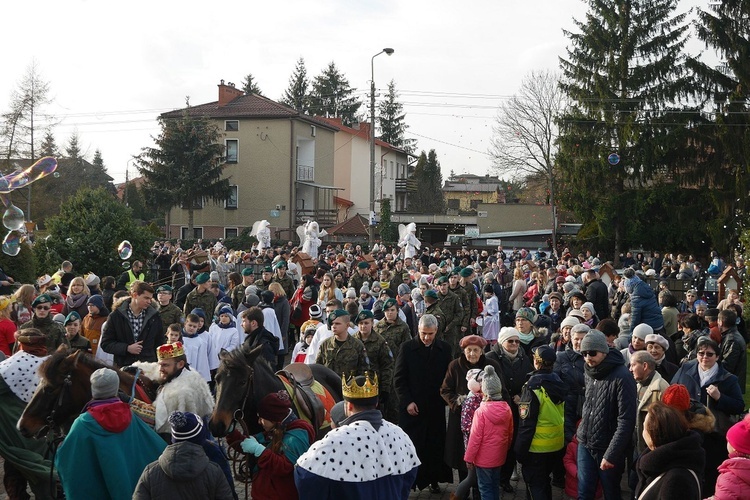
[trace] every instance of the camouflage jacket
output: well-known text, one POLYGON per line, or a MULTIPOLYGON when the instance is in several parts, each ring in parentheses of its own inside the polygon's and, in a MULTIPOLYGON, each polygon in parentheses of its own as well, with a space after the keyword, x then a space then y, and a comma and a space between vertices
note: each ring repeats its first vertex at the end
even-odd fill
POLYGON ((326 339, 321 343, 316 360, 317 364, 325 365, 340 376, 364 375, 366 370, 370 369, 368 357, 363 343, 355 337, 349 335, 342 345, 337 344, 335 335, 326 339))

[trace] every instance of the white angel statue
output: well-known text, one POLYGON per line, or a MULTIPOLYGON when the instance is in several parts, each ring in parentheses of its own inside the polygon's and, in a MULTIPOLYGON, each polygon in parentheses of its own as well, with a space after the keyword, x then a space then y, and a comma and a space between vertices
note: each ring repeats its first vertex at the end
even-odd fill
POLYGON ((313 259, 318 258, 318 249, 322 242, 320 238, 325 237, 328 233, 324 230, 319 230, 318 222, 312 221, 307 221, 304 225, 298 226, 296 231, 300 239, 302 246, 302 252, 307 254, 313 259))
POLYGON ((266 220, 263 220, 254 222, 251 230, 250 235, 256 237, 258 241, 257 248, 261 252, 270 247, 271 245, 271 236, 269 227, 270 223, 266 220))
POLYGON ((416 227, 415 223, 411 223, 407 225, 399 224, 398 228, 399 234, 399 239, 398 246, 404 249, 404 258, 413 258, 416 254, 417 250, 419 250, 421 245, 420 241, 415 237, 416 227))

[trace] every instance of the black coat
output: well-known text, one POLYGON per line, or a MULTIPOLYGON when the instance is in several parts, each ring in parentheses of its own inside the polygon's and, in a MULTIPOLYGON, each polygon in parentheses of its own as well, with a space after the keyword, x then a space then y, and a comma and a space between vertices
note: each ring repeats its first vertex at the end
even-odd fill
POLYGON ((596 315, 600 320, 611 317, 610 316, 609 295, 607 285, 597 278, 588 282, 585 289, 585 295, 587 300, 592 303, 595 309, 596 315))
POLYGON ((700 485, 705 462, 705 453, 701 446, 701 439, 697 432, 689 432, 686 436, 673 442, 662 445, 651 451, 647 451, 639 457, 636 466, 639 481, 635 493, 638 498, 645 489, 662 474, 665 474, 642 496, 643 500, 657 500, 670 498, 679 499, 686 499, 702 498, 700 485))
POLYGON ((565 438, 566 442, 570 442, 575 432, 576 424, 581 417, 585 396, 585 379, 584 360, 580 353, 574 351, 569 344, 564 351, 557 353, 557 357, 553 371, 558 374, 562 381, 566 384, 567 392, 565 398, 565 438))
POLYGON ((637 393, 635 380, 625 365, 622 353, 611 348, 609 352, 599 365, 593 368, 585 367, 586 391, 581 422, 577 431, 578 441, 598 458, 600 456, 614 464, 623 464, 626 457, 626 451, 631 441, 636 422, 637 406, 637 393))
POLYGON ((143 327, 137 341, 142 341, 142 349, 139 355, 130 354, 127 350, 128 346, 136 342, 127 314, 132 299, 126 299, 109 315, 101 334, 100 348, 113 355, 115 364, 121 367, 130 365, 136 361, 153 362, 157 361, 156 349, 165 343, 166 339, 163 331, 161 318, 156 308, 150 305, 147 309, 143 327))
POLYGON ((248 335, 243 344, 246 348, 250 350, 262 345, 261 354, 269 363, 272 367, 276 366, 279 347, 279 339, 264 327, 260 327, 248 335))
POLYGON ((414 444, 421 462, 416 481, 417 488, 422 488, 436 482, 453 482, 452 470, 443 461, 445 442, 445 402, 440 394, 440 388, 452 359, 452 347, 444 341, 436 339, 431 346, 427 347, 417 337, 402 344, 396 362, 394 374, 394 386, 399 402, 399 425, 409 436, 414 444), (413 402, 418 406, 418 413, 415 417, 408 414, 405 408, 413 402))

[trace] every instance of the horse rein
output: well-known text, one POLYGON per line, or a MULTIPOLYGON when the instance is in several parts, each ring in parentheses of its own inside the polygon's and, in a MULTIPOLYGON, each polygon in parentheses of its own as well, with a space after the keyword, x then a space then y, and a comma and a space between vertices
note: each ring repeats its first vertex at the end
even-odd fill
POLYGON ((72 384, 71 374, 67 374, 64 379, 56 403, 46 421, 49 427, 48 437, 48 452, 50 455, 50 470, 49 483, 51 492, 57 491, 57 484, 54 477, 55 459, 58 448, 65 438, 65 434, 62 429, 57 426, 54 421, 54 416, 58 409, 62 407, 65 393, 69 391, 72 384), (51 439, 49 436, 51 432, 51 439))

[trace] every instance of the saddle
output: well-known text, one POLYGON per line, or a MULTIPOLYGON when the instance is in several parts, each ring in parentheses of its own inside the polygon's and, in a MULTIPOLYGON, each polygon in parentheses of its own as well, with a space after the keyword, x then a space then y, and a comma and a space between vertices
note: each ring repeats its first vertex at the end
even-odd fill
POLYGON ((291 389, 291 399, 300 412, 300 417, 303 417, 311 423, 316 432, 321 428, 325 420, 325 415, 326 409, 323 403, 316 393, 311 389, 315 381, 312 371, 308 365, 304 363, 291 363, 282 370, 278 371, 277 375, 286 379, 291 389))

